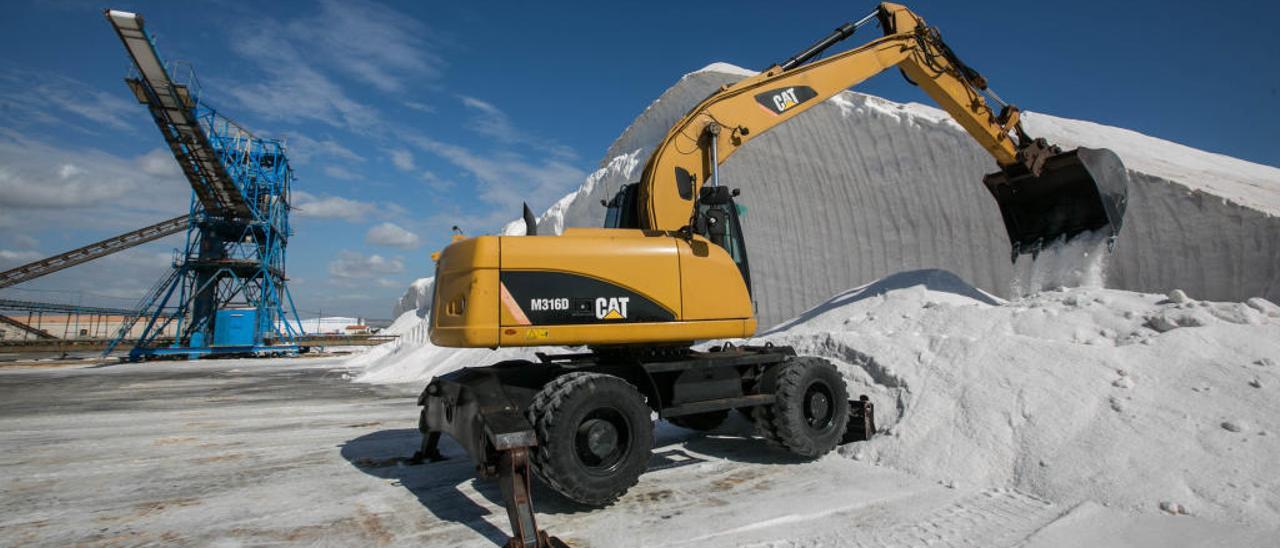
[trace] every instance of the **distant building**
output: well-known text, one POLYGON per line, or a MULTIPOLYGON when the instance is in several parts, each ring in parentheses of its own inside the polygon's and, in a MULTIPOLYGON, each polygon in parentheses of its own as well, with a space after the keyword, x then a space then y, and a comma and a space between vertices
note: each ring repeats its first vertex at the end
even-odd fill
MULTIPOLYGON (((119 329, 130 318, 121 315, 17 313, 6 312, 7 317, 49 334, 58 339, 111 339, 117 336, 119 329)), ((31 340, 39 338, 34 334, 5 323, 0 323, 0 340, 31 340)), ((141 335, 145 328, 145 321, 139 321, 133 325, 127 338, 135 338, 141 335)), ((164 328, 163 337, 173 336, 176 331, 176 322, 172 322, 164 328)))

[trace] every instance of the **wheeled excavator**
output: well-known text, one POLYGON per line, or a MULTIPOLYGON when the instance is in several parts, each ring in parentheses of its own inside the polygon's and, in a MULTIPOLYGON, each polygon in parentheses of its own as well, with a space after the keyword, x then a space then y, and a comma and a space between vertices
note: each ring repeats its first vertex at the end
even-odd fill
POLYGON ((1015 257, 1038 253, 1045 244, 1091 232, 1114 239, 1121 227, 1127 195, 1127 174, 1118 156, 1106 149, 1064 150, 1024 132, 1018 108, 999 99, 979 72, 964 63, 920 17, 901 5, 883 3, 869 16, 847 24, 782 63, 710 93, 671 128, 649 158, 639 182, 626 185, 608 202, 605 228, 568 228, 560 235, 540 235, 526 207, 526 236, 483 236, 460 239, 446 247, 438 258, 429 330, 432 343, 448 347, 563 346, 586 350, 559 354, 536 353, 537 361, 509 361, 461 370, 432 379, 420 397, 423 444, 416 460, 438 460, 441 434, 448 434, 469 454, 481 476, 498 477, 513 530, 510 546, 547 545, 556 541, 537 528, 530 493, 532 474, 570 500, 593 506, 609 505, 635 484, 651 458, 653 415, 699 431, 717 427, 733 409, 749 415, 760 438, 800 456, 817 458, 843 442, 869 438, 874 432, 874 408, 866 397, 850 399, 845 383, 833 364, 783 346, 722 344, 695 351, 695 341, 749 338, 755 332, 750 271, 735 198, 739 193, 720 181, 719 166, 751 140, 865 79, 895 66, 949 113, 995 160, 1000 169, 982 180, 999 207, 1015 257), (875 21, 885 35, 852 49, 820 58, 828 49, 875 21))

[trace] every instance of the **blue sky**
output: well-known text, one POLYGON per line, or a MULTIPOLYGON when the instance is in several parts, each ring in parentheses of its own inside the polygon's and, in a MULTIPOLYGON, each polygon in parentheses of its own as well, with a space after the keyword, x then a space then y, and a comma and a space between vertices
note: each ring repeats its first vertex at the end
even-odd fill
MULTIPOLYGON (((154 126, 122 82, 129 60, 100 11, 107 6, 142 13, 165 58, 193 64, 209 103, 261 135, 287 138, 297 175, 295 233, 288 252, 293 294, 304 315, 343 314, 384 318, 409 280, 431 274, 430 252, 444 245, 452 224, 473 234, 493 231, 518 215, 523 200, 539 211, 579 185, 614 139, 648 104, 682 75, 718 60, 756 69, 778 62, 844 21, 858 18, 875 7, 871 2, 717 2, 253 2, 10 2, 0 31, 0 179, 0 269, 25 262, 184 213, 190 193, 154 126)), ((1280 66, 1278 33, 1240 28, 1240 21, 1275 21, 1280 13, 1276 3, 1112 2, 1037 3, 1013 2, 921 2, 910 5, 940 30, 959 55, 986 75, 1000 95, 1030 110, 1106 123, 1261 163, 1280 166, 1280 66)), ((181 238, 174 237, 2 291, 0 297, 128 306, 165 270, 181 238)), ((892 100, 928 102, 891 71, 857 88, 892 100)), ((853 42, 869 40, 878 30, 866 29, 853 42)))

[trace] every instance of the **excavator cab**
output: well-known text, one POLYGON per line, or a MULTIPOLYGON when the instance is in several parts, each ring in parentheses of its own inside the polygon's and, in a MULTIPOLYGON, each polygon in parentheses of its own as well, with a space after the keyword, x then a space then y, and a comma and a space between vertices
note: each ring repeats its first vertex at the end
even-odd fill
MULTIPOLYGON (((739 269, 747 289, 751 292, 750 270, 744 236, 741 228, 740 211, 734 200, 741 190, 720 186, 705 186, 700 189, 691 230, 726 250, 739 269)), ((617 229, 640 228, 637 216, 637 191, 639 183, 623 184, 611 200, 601 202, 607 209, 604 227, 617 229)))
POLYGON ((1087 232, 1102 233, 1112 243, 1120 231, 1127 202, 1128 174, 1123 164, 1115 153, 1107 149, 1078 148, 1067 152, 1049 151, 1041 163, 1033 163, 1039 173, 1020 165, 987 175, 982 180, 999 206, 1012 248, 1011 259, 1015 261, 1020 254, 1038 255, 1043 248, 1058 240, 1068 240, 1087 232))
POLYGON ((622 186, 612 199, 607 202, 601 201, 607 210, 604 228, 640 228, 638 223, 636 202, 639 183, 629 183, 622 186))
POLYGON ((737 206, 733 198, 740 194, 739 190, 721 186, 704 186, 700 191, 700 196, 696 207, 695 220, 692 228, 694 232, 705 237, 713 243, 725 249, 734 261, 741 273, 749 293, 751 292, 751 285, 749 264, 737 206))

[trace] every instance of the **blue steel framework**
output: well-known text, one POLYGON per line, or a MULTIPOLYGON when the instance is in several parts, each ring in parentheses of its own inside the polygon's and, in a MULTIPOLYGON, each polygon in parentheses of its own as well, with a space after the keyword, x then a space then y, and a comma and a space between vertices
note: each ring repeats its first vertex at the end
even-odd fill
MULTIPOLYGON (((148 317, 145 330, 128 356, 134 360, 163 356, 195 357, 225 355, 296 353, 299 349, 294 339, 303 333, 285 280, 286 248, 291 231, 289 223, 290 189, 294 176, 281 141, 259 138, 210 107, 198 97, 198 84, 192 74, 186 84, 174 82, 154 51, 154 40, 142 30, 141 18, 119 12, 107 12, 135 63, 135 73, 125 79, 140 101, 147 106, 194 190, 189 211, 185 250, 175 258, 172 270, 144 297, 139 318, 148 317), (253 323, 251 339, 220 340, 219 317, 230 323, 230 316, 217 313, 231 308, 253 323), (177 338, 171 345, 157 346, 157 340, 174 321, 177 338)), ((129 322, 109 347, 108 353, 129 333, 129 322)))

